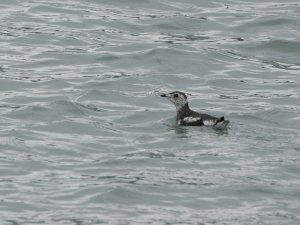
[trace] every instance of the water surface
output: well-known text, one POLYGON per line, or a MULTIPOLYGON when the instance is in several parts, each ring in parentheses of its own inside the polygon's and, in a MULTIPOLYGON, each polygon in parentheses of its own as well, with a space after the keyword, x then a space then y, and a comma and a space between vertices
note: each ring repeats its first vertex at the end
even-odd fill
POLYGON ((51 1, 35 0, 29 1, 1 0, 0 27, 0 113, 0 182, 0 217, 3 224, 149 224, 299 224, 300 186, 300 91, 300 60, 299 1, 248 1, 236 0, 212 2, 208 1, 127 0, 105 1, 51 1), (191 109, 218 116, 224 116, 231 121, 229 130, 221 131, 200 127, 180 127, 176 125, 174 108, 169 102, 159 97, 160 92, 179 90, 188 93, 191 109))

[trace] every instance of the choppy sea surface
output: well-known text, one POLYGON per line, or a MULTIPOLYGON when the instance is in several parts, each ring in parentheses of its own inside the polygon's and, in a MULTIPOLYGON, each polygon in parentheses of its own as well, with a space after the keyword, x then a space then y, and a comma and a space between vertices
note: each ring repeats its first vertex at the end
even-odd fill
POLYGON ((217 224, 232 225, 249 224, 288 225, 300 225, 300 1, 264 0, 222 0, 218 1, 194 0, 80 0, 51 1, 41 0, 0 0, 0 225, 57 224, 197 224, 202 225, 217 224), (228 130, 215 130, 210 128, 177 126, 175 120, 175 108, 158 94, 176 90, 187 92, 191 109, 230 119, 228 130))

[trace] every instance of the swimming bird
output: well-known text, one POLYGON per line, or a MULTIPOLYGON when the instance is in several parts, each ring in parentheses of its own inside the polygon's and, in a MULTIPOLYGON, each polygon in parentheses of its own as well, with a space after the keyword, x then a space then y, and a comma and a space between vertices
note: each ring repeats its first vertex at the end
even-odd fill
POLYGON ((224 128, 228 125, 229 121, 225 120, 224 116, 223 116, 219 118, 206 114, 199 113, 194 111, 189 108, 189 106, 186 94, 182 92, 178 91, 176 91, 169 93, 160 95, 161 97, 165 97, 169 100, 175 105, 177 113, 176 120, 178 125, 189 126, 207 126, 220 128, 224 128))

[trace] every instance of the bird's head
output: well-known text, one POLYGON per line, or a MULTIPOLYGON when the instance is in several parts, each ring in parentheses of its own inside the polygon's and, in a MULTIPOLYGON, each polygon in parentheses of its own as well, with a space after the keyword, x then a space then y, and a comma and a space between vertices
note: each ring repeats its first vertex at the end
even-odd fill
POLYGON ((178 110, 179 110, 186 105, 188 105, 188 102, 186 94, 182 92, 178 91, 175 91, 167 94, 163 94, 159 96, 168 98, 175 106, 177 111, 178 110))

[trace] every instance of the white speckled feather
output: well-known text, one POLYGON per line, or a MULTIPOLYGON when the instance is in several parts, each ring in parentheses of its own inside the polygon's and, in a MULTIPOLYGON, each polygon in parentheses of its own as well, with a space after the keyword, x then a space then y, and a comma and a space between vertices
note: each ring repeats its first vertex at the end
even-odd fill
POLYGON ((216 121, 214 120, 204 120, 203 123, 205 126, 211 126, 215 125, 216 121))
POLYGON ((183 121, 187 123, 190 123, 195 122, 201 120, 201 117, 187 117, 183 118, 183 121))

